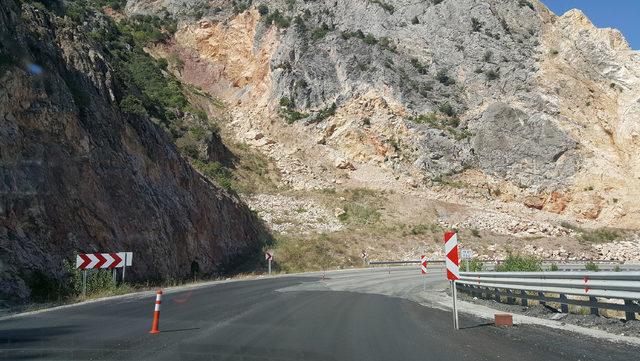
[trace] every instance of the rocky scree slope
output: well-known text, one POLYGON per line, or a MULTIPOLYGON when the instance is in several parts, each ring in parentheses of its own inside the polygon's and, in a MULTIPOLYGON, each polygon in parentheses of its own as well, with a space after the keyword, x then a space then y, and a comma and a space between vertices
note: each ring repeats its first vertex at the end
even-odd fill
POLYGON ((128 273, 132 280, 158 280, 190 276, 195 269, 204 274, 223 272, 257 254, 269 236, 256 218, 239 198, 202 177, 181 156, 166 133, 146 116, 122 112, 120 104, 133 91, 125 87, 100 48, 88 40, 85 32, 67 17, 63 19, 49 10, 11 1, 3 1, 0 14, 0 299, 22 301, 39 297, 45 299, 55 296, 65 282, 66 272, 63 260, 74 260, 78 252, 134 251, 134 265, 128 273))
MULTIPOLYGON (((638 188, 637 147, 640 89, 640 54, 631 50, 618 30, 598 29, 578 10, 557 17, 538 1, 463 0, 421 1, 396 0, 376 1, 277 1, 129 0, 126 7, 128 14, 158 14, 166 11, 180 20, 173 51, 186 62, 180 76, 225 100, 234 107, 238 137, 257 130, 276 140, 337 160, 312 169, 313 177, 336 177, 323 168, 343 167, 342 177, 357 176, 354 170, 372 165, 419 188, 464 183, 469 170, 477 171, 470 191, 508 202, 514 201, 534 208, 613 226, 637 227, 640 221, 635 194, 638 188), (287 122, 298 136, 281 131, 287 122), (310 146, 301 135, 315 143, 310 146)), ((322 181, 301 181, 294 187, 323 186, 322 181)))

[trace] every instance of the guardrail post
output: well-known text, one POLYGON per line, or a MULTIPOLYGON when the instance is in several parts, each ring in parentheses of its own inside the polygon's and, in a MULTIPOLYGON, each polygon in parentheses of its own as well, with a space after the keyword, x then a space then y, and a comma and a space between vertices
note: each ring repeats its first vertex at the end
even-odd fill
POLYGON ((515 298, 513 297, 513 293, 511 289, 508 289, 507 292, 507 303, 510 304, 514 304, 515 302, 515 298))
POLYGON ((561 303, 561 312, 564 313, 568 313, 569 311, 568 305, 567 302, 567 296, 564 294, 560 294, 559 296, 561 303))
POLYGON ((524 296, 521 298, 521 302, 522 306, 527 307, 528 305, 528 299, 526 297, 526 292, 523 290, 520 291, 521 296, 524 296))
MULTIPOLYGON (((545 297, 544 294, 544 292, 538 292, 538 296, 542 299, 545 297)), ((539 304, 544 306, 546 303, 545 301, 541 300, 539 300, 539 304)))
POLYGON ((501 302, 500 293, 499 289, 497 288, 495 288, 495 301, 497 302, 501 302))
MULTIPOLYGON (((625 311, 625 318, 627 321, 630 320, 634 320, 636 319, 635 314, 635 312, 631 311, 625 311)), ((624 302, 626 307, 634 306, 636 305, 633 302, 633 301, 625 299, 624 302)))
POLYGON ((591 302, 590 314, 593 315, 599 315, 599 311, 597 307, 597 298, 595 297, 590 296, 589 298, 590 304, 591 302))

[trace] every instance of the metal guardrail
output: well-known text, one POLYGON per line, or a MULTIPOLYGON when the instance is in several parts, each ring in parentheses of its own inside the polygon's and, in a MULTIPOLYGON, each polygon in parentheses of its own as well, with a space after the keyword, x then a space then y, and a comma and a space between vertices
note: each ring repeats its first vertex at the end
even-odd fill
POLYGON ((624 311, 627 319, 635 319, 635 313, 640 313, 640 272, 570 272, 462 272, 460 280, 455 282, 461 290, 484 297, 485 294, 494 296, 497 302, 501 302, 501 296, 506 296, 509 303, 513 303, 516 298, 521 299, 523 305, 527 305, 527 300, 533 299, 542 302, 558 302, 561 306, 562 312, 568 312, 568 305, 573 305, 591 307, 591 314, 598 314, 598 309, 608 309, 624 311), (597 298, 615 299, 624 300, 624 304, 605 302, 597 298), (588 301, 583 299, 568 299, 567 295, 588 297, 588 301), (559 294, 559 297, 551 297, 545 293, 559 294), (512 291, 519 290, 518 294, 512 291))
MULTIPOLYGON (((419 264, 422 262, 419 260, 407 260, 403 261, 372 261, 368 262, 368 264, 373 265, 383 265, 404 264, 419 264)), ((444 260, 427 260, 428 263, 444 263, 444 260)))

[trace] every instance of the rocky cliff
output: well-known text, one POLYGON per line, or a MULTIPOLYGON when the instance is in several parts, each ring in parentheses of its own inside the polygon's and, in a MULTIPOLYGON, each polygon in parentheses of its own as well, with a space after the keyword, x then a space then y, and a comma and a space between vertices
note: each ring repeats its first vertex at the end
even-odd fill
POLYGON ((296 188, 328 187, 340 179, 345 183, 398 189, 397 181, 421 188, 446 188, 452 182, 471 184, 465 191, 471 199, 485 193, 500 201, 520 203, 534 209, 560 213, 581 222, 624 227, 640 226, 640 210, 635 199, 638 187, 637 131, 639 126, 640 54, 631 50, 619 31, 597 28, 577 9, 558 17, 538 1, 467 0, 411 1, 406 0, 302 1, 222 1, 130 0, 126 5, 129 14, 153 14, 166 11, 181 20, 171 50, 186 62, 179 74, 184 80, 198 85, 233 105, 235 116, 232 125, 240 139, 258 130, 276 143, 263 148, 284 167, 291 163, 291 148, 299 148, 318 157, 298 154, 302 166, 285 179, 296 188))
MULTIPOLYGON (((88 40, 87 34, 68 17, 63 18, 44 8, 7 0, 0 8, 0 299, 29 299, 31 286, 64 279, 63 260, 74 260, 77 252, 100 252, 133 251, 133 266, 128 274, 139 280, 157 280, 190 276, 195 261, 203 274, 223 272, 255 255, 268 238, 257 219, 238 197, 204 178, 182 158, 169 136, 146 115, 123 111, 123 101, 129 94, 100 47, 88 40)), ((221 153, 226 149, 214 137, 209 152, 221 153)), ((214 158, 224 154, 209 154, 214 158)))

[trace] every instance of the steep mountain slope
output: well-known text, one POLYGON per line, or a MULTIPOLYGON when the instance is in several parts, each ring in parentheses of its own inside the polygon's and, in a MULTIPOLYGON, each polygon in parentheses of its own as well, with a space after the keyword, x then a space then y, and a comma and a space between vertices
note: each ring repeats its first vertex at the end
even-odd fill
POLYGON ((389 0, 385 1, 216 1, 128 0, 128 13, 152 14, 167 11, 181 20, 171 51, 185 60, 179 76, 232 104, 235 117, 231 125, 240 140, 258 132, 274 143, 260 145, 284 167, 296 156, 304 166, 284 179, 297 188, 331 187, 338 178, 345 184, 397 189, 406 185, 448 191, 450 183, 463 184, 467 199, 489 197, 563 215, 587 224, 632 227, 640 225, 640 209, 634 199, 638 188, 637 143, 640 55, 630 49, 621 34, 615 30, 595 28, 583 14, 574 10, 558 18, 538 1, 460 0, 426 1, 389 0))
MULTIPOLYGON (((64 19, 41 7, 4 0, 0 13, 0 298, 24 300, 30 297, 32 287, 43 296, 54 296, 41 293, 60 291, 51 287, 51 280, 63 282, 66 271, 62 260, 74 260, 77 252, 134 251, 134 265, 129 273, 133 279, 158 280, 190 276, 196 269, 205 274, 222 272, 256 255, 269 238, 257 219, 237 196, 212 183, 199 174, 181 157, 169 136, 146 115, 144 107, 125 107, 126 103, 137 105, 104 54, 68 16, 64 19)), ((224 146, 214 137, 208 150, 212 158, 224 157, 224 146)), ((135 54, 130 46, 128 54, 135 54)))

